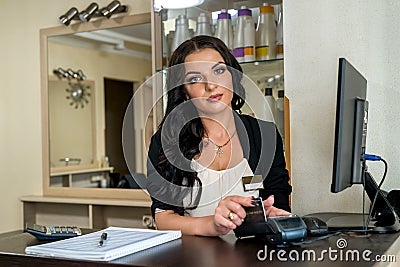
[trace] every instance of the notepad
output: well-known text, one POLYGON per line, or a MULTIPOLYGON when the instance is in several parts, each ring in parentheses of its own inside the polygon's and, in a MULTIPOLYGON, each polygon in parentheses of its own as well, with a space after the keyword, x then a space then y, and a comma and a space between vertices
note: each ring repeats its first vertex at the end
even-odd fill
POLYGON ((100 261, 109 261, 171 241, 181 237, 181 231, 164 231, 145 229, 126 228, 116 227, 109 227, 103 230, 72 238, 40 245, 30 246, 25 249, 25 253, 43 256, 100 261), (107 238, 100 247, 99 242, 103 233, 107 233, 107 238))

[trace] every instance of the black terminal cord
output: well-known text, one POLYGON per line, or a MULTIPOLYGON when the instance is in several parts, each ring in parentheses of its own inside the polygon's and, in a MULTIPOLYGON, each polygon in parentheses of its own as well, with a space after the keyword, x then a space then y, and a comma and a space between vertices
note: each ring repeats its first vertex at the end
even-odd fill
MULTIPOLYGON (((332 232, 328 234, 311 239, 303 241, 297 242, 291 242, 291 245, 304 245, 313 243, 317 241, 323 240, 333 236, 336 236, 341 234, 345 234, 351 232, 361 232, 365 233, 369 232, 368 227, 369 224, 372 217, 373 212, 381 187, 383 184, 385 180, 387 173, 388 169, 388 165, 386 161, 382 158, 378 156, 366 154, 363 154, 363 160, 380 161, 384 162, 385 168, 384 173, 382 178, 379 184, 373 200, 371 204, 370 210, 368 214, 367 220, 364 225, 363 230, 348 230, 344 229, 339 231, 332 232)), ((363 204, 364 206, 364 202, 363 200, 363 204)))
POLYGON ((385 168, 383 176, 379 184, 373 200, 371 206, 366 223, 365 224, 365 228, 366 230, 368 226, 372 217, 372 216, 377 199, 380 192, 381 187, 383 184, 385 180, 387 174, 388 166, 387 162, 383 159, 384 158, 379 157, 379 160, 383 162, 385 166, 385 168))

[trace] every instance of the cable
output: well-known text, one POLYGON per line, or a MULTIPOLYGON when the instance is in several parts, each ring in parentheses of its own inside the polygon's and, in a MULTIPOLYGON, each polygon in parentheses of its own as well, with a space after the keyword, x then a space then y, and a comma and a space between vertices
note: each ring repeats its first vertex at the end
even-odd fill
POLYGON ((364 160, 373 161, 384 161, 380 156, 369 154, 362 154, 362 157, 366 159, 364 160))
POLYGON ((324 240, 328 238, 342 234, 349 235, 349 233, 363 233, 365 234, 369 232, 373 232, 373 230, 371 229, 364 230, 362 229, 359 230, 355 229, 343 229, 321 236, 311 239, 303 241, 297 242, 290 242, 290 245, 296 245, 294 246, 311 244, 318 241, 324 240))
POLYGON ((365 207, 366 197, 365 199, 366 193, 366 189, 365 175, 366 169, 367 167, 365 162, 366 162, 365 158, 362 158, 363 163, 362 166, 362 170, 363 180, 362 178, 363 187, 362 204, 362 213, 361 211, 362 216, 363 230, 366 231, 367 231, 367 226, 365 218, 365 207))
POLYGON ((290 245, 297 245, 295 246, 302 245, 310 244, 312 243, 326 239, 330 237, 338 235, 344 233, 343 231, 338 231, 325 235, 321 236, 311 239, 299 242, 290 242, 290 245))
POLYGON ((367 220, 365 224, 365 228, 366 230, 368 226, 371 219, 372 215, 376 202, 378 196, 380 192, 380 189, 386 177, 388 166, 387 162, 382 158, 380 156, 367 154, 363 154, 362 157, 366 159, 364 160, 377 161, 381 161, 384 163, 385 167, 384 173, 382 178, 378 186, 373 200, 371 205, 370 212, 369 212, 367 220))

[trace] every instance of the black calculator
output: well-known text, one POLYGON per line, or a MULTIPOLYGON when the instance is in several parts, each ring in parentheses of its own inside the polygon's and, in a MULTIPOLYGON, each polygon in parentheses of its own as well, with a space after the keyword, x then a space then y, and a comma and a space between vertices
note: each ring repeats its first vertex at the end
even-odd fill
POLYGON ((81 229, 76 226, 57 226, 43 225, 33 224, 31 225, 27 224, 25 228, 25 232, 27 232, 35 236, 38 240, 43 241, 51 241, 60 240, 73 237, 79 236, 82 234, 81 229))

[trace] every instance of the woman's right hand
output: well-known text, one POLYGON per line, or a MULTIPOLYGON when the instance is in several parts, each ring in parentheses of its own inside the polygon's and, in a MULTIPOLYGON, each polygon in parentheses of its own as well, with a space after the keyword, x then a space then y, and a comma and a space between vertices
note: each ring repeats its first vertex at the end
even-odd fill
POLYGON ((233 196, 229 196, 221 200, 218 205, 215 211, 214 218, 214 225, 215 229, 219 235, 223 235, 227 234, 231 230, 236 229, 236 227, 241 225, 246 215, 246 213, 243 206, 253 206, 251 203, 253 199, 252 197, 233 196))

